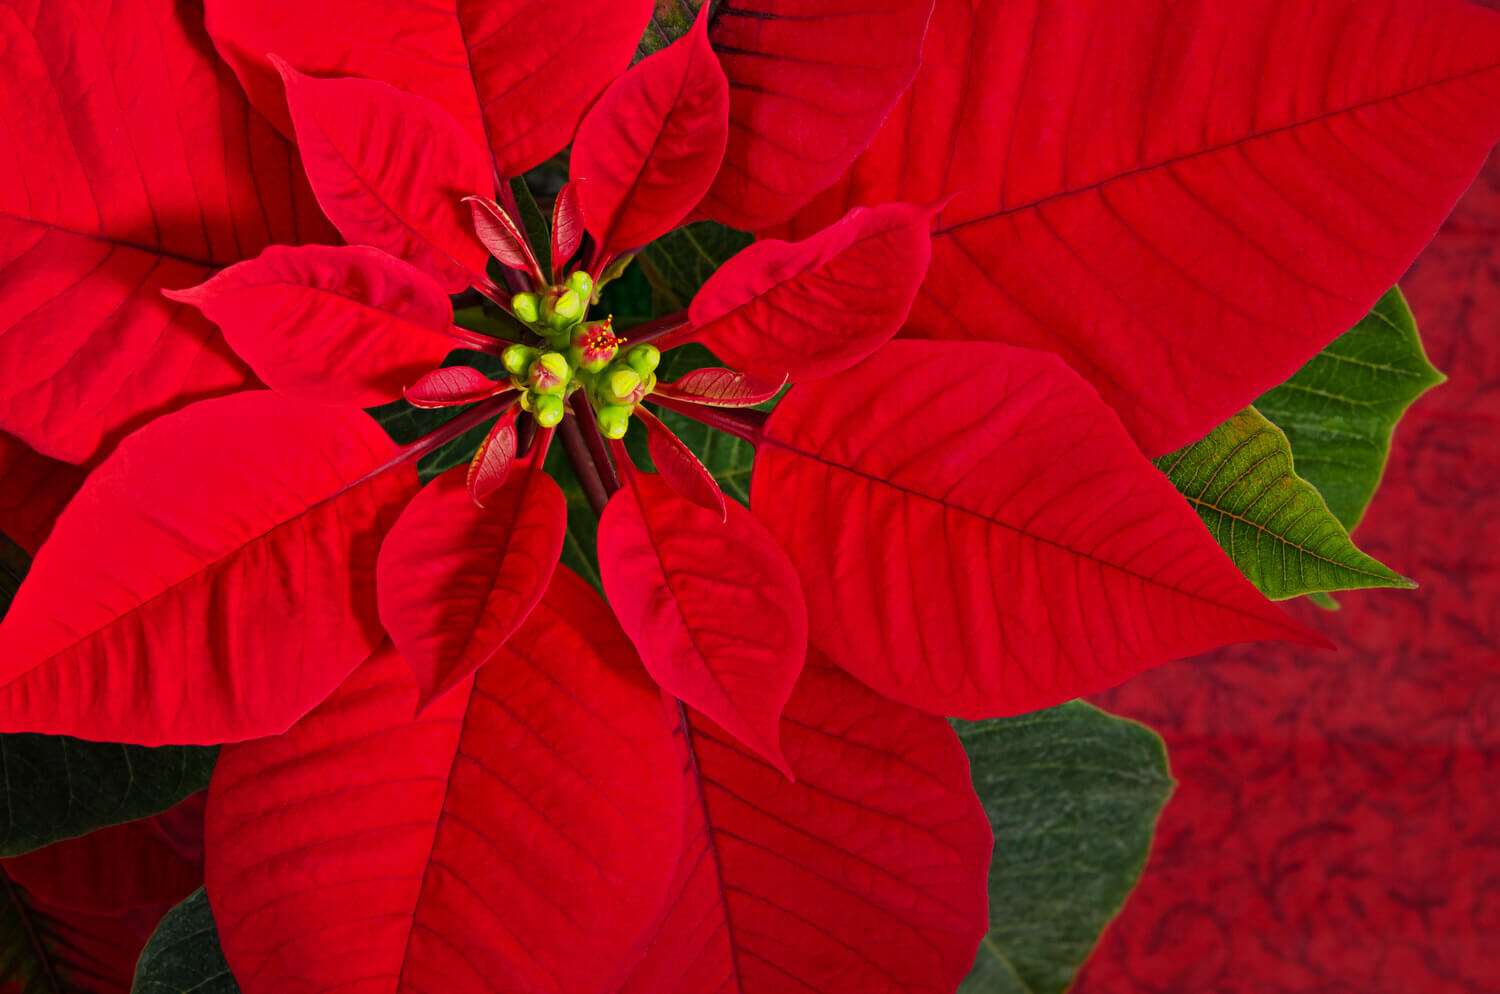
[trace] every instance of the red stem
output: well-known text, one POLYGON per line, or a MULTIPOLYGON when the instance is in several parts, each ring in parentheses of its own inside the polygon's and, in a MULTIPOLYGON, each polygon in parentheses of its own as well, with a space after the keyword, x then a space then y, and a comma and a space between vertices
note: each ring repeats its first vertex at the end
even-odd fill
POLYGON ((653 393, 648 399, 653 403, 683 415, 710 427, 727 433, 759 446, 764 438, 764 426, 768 418, 767 412, 741 409, 737 410, 710 407, 653 393))
POLYGON ((492 355, 499 356, 510 343, 455 325, 451 325, 444 332, 447 336, 466 348, 492 355))
POLYGON ((590 454, 576 418, 566 416, 557 428, 570 463, 596 516, 601 515, 609 499, 590 454))
POLYGON ((632 329, 624 336, 630 346, 654 341, 660 347, 672 347, 662 341, 674 333, 690 327, 689 311, 683 310, 647 322, 632 329))
POLYGON ((417 460, 486 421, 502 414, 518 401, 519 391, 508 390, 480 402, 429 434, 408 445, 402 447, 385 463, 348 486, 353 487, 369 480, 405 462, 417 460))
POLYGON ((598 471, 598 474, 607 494, 611 495, 620 488, 620 478, 606 448, 604 439, 598 430, 596 416, 584 389, 576 390, 570 400, 570 404, 579 423, 580 432, 584 437, 591 458, 598 471))

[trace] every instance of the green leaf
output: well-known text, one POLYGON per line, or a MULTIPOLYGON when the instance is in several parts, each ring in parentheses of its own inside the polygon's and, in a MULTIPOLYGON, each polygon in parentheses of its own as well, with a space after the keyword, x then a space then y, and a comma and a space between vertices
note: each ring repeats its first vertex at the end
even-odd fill
POLYGON ((990 931, 981 944, 974 969, 960 987, 960 994, 1058 994, 1065 989, 1137 881, 1148 856, 1156 819, 1174 787, 1161 739, 1147 727, 1107 714, 1083 702, 1072 702, 1024 716, 954 724, 971 760, 975 788, 995 831, 995 848, 989 876, 990 931))
MULTIPOLYGON (((55 842, 85 834, 97 829, 157 814, 207 786, 217 754, 217 748, 173 746, 155 748, 85 741, 68 737, 23 733, 0 734, 0 802, 5 814, 0 823, 0 858, 16 856, 55 842)), ((4 614, 30 563, 24 552, 0 535, 0 618, 4 614)))
POLYGON ((704 0, 656 0, 655 9, 638 46, 635 61, 654 53, 687 33, 704 0))
POLYGON ((1352 533, 1382 479, 1394 427, 1415 399, 1446 378, 1427 361, 1413 317, 1399 289, 1393 288, 1378 300, 1369 315, 1319 353, 1285 383, 1265 393, 1254 406, 1287 435, 1299 474, 1317 488, 1338 520, 1352 533))
POLYGON ((168 912, 159 924, 140 955, 131 994, 238 994, 239 989, 223 955, 214 920, 204 890, 200 888, 168 912))
POLYGON ((1413 587, 1412 583, 1357 549, 1316 488, 1295 473, 1288 437, 1251 407, 1230 418, 1200 441, 1154 461, 1199 514, 1215 538, 1246 577, 1271 599, 1284 599, 1307 593, 1379 587, 1413 587))
POLYGON ((13 883, 0 871, 0 988, 11 994, 60 994, 62 987, 52 967, 53 953, 49 947, 45 919, 28 906, 13 883))
POLYGON ((702 221, 674 230, 646 246, 636 258, 657 297, 657 308, 660 313, 669 313, 685 309, 704 282, 728 259, 751 243, 752 237, 748 234, 712 221, 702 221))
POLYGON ((517 176, 510 179, 509 184, 516 201, 526 233, 544 275, 550 278, 551 272, 551 240, 549 219, 542 211, 532 193, 524 177, 517 176))

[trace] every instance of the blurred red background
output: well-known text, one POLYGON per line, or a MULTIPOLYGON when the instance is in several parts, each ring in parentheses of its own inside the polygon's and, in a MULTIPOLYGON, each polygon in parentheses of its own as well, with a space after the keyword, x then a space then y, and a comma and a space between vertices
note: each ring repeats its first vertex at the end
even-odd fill
POLYGON ((1420 590, 1340 594, 1343 610, 1330 614, 1305 605, 1297 614, 1345 647, 1336 654, 1262 643, 1168 665, 1097 698, 1096 704, 1154 726, 1166 740, 1178 789, 1163 815, 1146 875, 1073 988, 1076 994, 1377 994, 1500 991, 1500 473, 1500 162, 1496 154, 1433 243, 1401 281, 1433 362, 1450 380, 1422 397, 1398 428, 1383 485, 1354 536, 1363 549, 1421 584, 1420 590))

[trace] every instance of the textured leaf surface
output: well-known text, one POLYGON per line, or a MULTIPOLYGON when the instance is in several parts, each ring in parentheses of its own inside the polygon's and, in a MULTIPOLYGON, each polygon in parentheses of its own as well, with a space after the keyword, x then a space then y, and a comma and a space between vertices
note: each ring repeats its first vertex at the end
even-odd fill
POLYGON ((239 0, 207 0, 207 23, 218 49, 240 78, 256 107, 290 133, 280 86, 264 53, 276 53, 304 72, 320 76, 349 75, 379 79, 433 101, 459 121, 476 146, 492 150, 494 170, 500 177, 512 177, 538 164, 569 142, 582 116, 615 75, 626 67, 651 9, 651 0, 452 0, 382 6, 376 14, 361 0, 327 0, 314 4, 288 0, 268 0, 249 8, 239 0))
POLYGON ((271 389, 297 399, 344 406, 371 407, 400 398, 402 389, 442 362, 457 343, 445 334, 452 325, 452 305, 442 289, 420 270, 384 252, 364 246, 270 246, 255 259, 230 267, 200 286, 168 293, 169 298, 196 306, 220 327, 233 349, 271 389))
POLYGON ((224 959, 213 917, 204 890, 200 888, 172 909, 161 921, 140 955, 131 989, 132 994, 239 994, 239 989, 224 959))
POLYGON ((0 534, 10 539, 28 556, 34 556, 51 530, 57 516, 82 483, 85 474, 78 468, 40 454, 15 437, 0 432, 0 534))
POLYGON ((1358 523, 1381 480, 1395 426, 1407 409, 1422 394, 1445 379, 1427 360, 1413 316, 1398 288, 1384 294, 1367 316, 1310 360, 1287 381, 1258 398, 1256 408, 1287 434, 1299 473, 1317 488, 1336 517, 1351 532, 1358 523))
POLYGON ((1118 683, 1145 668, 1229 642, 1262 639, 1317 640, 1271 604, 1242 577, 1169 482, 1141 456, 1115 416, 1089 387, 1053 356, 996 344, 897 342, 839 377, 795 387, 773 412, 753 472, 751 506, 795 562, 808 598, 811 643, 879 692, 926 710, 972 718, 1027 712, 1118 683))
POLYGON ((701 209, 709 217, 741 229, 759 230, 785 219, 818 192, 833 183, 869 142, 917 71, 924 33, 933 5, 931 0, 898 0, 873 5, 867 0, 828 0, 812 6, 800 0, 739 0, 717 7, 709 34, 729 81, 731 129, 723 166, 701 209))
POLYGON ((473 403, 493 396, 511 388, 510 382, 493 380, 471 367, 459 365, 437 369, 425 374, 403 391, 404 398, 414 407, 432 409, 473 403))
POLYGON ((652 392, 654 396, 698 403, 715 407, 736 408, 757 406, 773 399, 785 385, 785 381, 770 381, 721 367, 709 367, 688 372, 670 383, 659 383, 652 392))
POLYGON ((132 435, 94 472, 60 518, 0 627, 0 718, 7 728, 151 745, 213 743, 279 732, 326 695, 382 638, 375 609, 374 568, 380 538, 415 489, 415 473, 407 463, 363 480, 392 456, 395 448, 362 412, 296 403, 261 390, 209 401, 159 419, 132 435))
POLYGON ((846 369, 887 342, 905 322, 928 266, 931 245, 929 231, 933 212, 926 208, 902 203, 855 209, 830 227, 796 244, 767 238, 738 253, 712 276, 693 299, 690 311, 695 337, 731 366, 775 381, 787 377, 795 381, 818 378, 846 369))
POLYGON ((127 432, 158 413, 246 386, 248 375, 209 322, 191 309, 161 298, 160 289, 190 285, 274 242, 321 241, 336 237, 314 204, 291 145, 251 109, 213 53, 193 3, 173 0, 8 0, 0 6, 0 135, 8 151, 0 165, 0 426, 39 450, 72 463, 95 459, 127 432))
POLYGON ((984 876, 992 845, 989 830, 968 781, 968 764, 948 724, 882 698, 816 658, 805 669, 782 722, 782 744, 798 779, 793 783, 699 715, 683 710, 679 731, 686 749, 687 826, 682 855, 660 930, 622 991, 626 994, 685 994, 884 991, 918 994, 950 993, 969 966, 985 926, 984 876))
POLYGON ((657 475, 634 473, 631 482, 611 499, 599 521, 598 556, 604 588, 611 604, 653 678, 669 694, 702 711, 740 741, 781 769, 787 768, 778 739, 781 713, 806 658, 808 622, 806 606, 794 568, 768 531, 740 504, 726 504, 727 518, 682 499, 657 475))
POLYGON ((348 241, 376 247, 413 265, 433 277, 446 293, 456 293, 484 280, 488 255, 473 230, 471 212, 462 199, 489 190, 493 181, 481 151, 467 137, 458 123, 432 102, 372 79, 316 79, 299 73, 284 62, 281 67, 298 141, 318 203, 348 241))
POLYGON ((581 179, 579 195, 589 231, 605 253, 631 250, 671 230, 695 207, 710 185, 723 157, 728 125, 728 93, 724 75, 701 28, 625 72, 601 97, 581 123, 571 156, 570 173, 581 179))
POLYGON ((350 984, 372 991, 600 992, 661 908, 681 839, 681 780, 660 700, 602 600, 574 575, 559 570, 547 597, 493 661, 414 721, 415 690, 405 662, 385 648, 288 735, 225 749, 210 793, 208 884, 226 956, 246 994, 313 992, 350 984))
POLYGON ((712 475, 685 443, 648 410, 638 409, 635 416, 646 426, 648 437, 648 451, 660 477, 680 496, 700 507, 719 514, 721 520, 728 520, 725 499, 712 475))
POLYGON ((396 648, 415 673, 421 692, 420 705, 451 689, 489 659, 524 620, 544 594, 557 563, 566 525, 566 503, 556 484, 540 468, 527 463, 479 508, 471 499, 463 466, 451 469, 425 487, 407 507, 383 543, 378 564, 377 581, 381 619, 396 648))
POLYGON ((1156 821, 1173 788, 1163 743, 1149 728, 1107 714, 1079 701, 1028 715, 960 725, 958 733, 972 764, 974 785, 992 826, 995 844, 989 875, 990 930, 980 947, 974 969, 960 987, 960 994, 1061 994, 1135 884, 1147 860, 1156 821))
POLYGON ((1316 488, 1298 475, 1286 436, 1251 407, 1223 423, 1201 441, 1154 461, 1186 498, 1239 569, 1268 597, 1278 600, 1309 593, 1387 586, 1414 587, 1413 583, 1357 549, 1316 488))
POLYGON ((794 227, 805 235, 860 204, 957 196, 938 218, 928 279, 914 309, 909 333, 923 337, 995 339, 1057 353, 1096 386, 1150 456, 1188 445, 1289 375, 1363 315, 1409 264, 1472 178, 1500 131, 1500 17, 1463 3, 1434 0, 1320 0, 1291 7, 1269 0, 1233 4, 1040 0, 1021 3, 938 0, 920 75, 862 159, 794 227))
POLYGON ((644 248, 638 260, 659 301, 659 309, 664 313, 686 309, 696 293, 709 277, 731 257, 752 243, 752 235, 710 221, 692 223, 668 232, 644 248))

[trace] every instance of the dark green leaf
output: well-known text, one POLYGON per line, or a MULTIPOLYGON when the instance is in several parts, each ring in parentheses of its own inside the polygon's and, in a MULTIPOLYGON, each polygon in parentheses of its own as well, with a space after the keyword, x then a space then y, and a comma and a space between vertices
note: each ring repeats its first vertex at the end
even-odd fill
POLYGON ((1112 716, 1080 701, 1022 716, 955 725, 971 760, 975 787, 996 834, 990 873, 990 931, 981 944, 974 969, 959 989, 962 994, 1058 994, 1065 989, 1136 882, 1147 859, 1156 820, 1173 788, 1162 740, 1144 726, 1112 716))
POLYGON ((239 989, 224 958, 213 917, 204 890, 200 888, 167 913, 144 948, 137 964, 132 994, 237 994, 239 989))
POLYGON ((752 236, 713 221, 702 221, 673 231, 646 246, 638 257, 638 261, 657 298, 657 308, 660 313, 671 313, 686 308, 703 283, 728 259, 751 243, 752 236))
POLYGON ((637 61, 659 50, 687 33, 704 0, 656 0, 654 12, 638 46, 636 57, 637 61))
POLYGON ((1308 593, 1379 587, 1410 587, 1415 585, 1356 548, 1340 521, 1332 514, 1317 490, 1294 471, 1292 451, 1284 434, 1251 407, 1227 420, 1202 440, 1154 461, 1203 519, 1212 534, 1245 576, 1271 599, 1284 599, 1308 593))
MULTIPOLYGON (((108 826, 154 815, 207 786, 217 753, 215 748, 170 746, 157 748, 82 741, 74 738, 26 733, 0 734, 0 800, 5 816, 0 823, 0 857, 10 857, 108 826)), ((29 566, 26 554, 0 535, 0 617, 29 566)))
POLYGON ((61 994, 62 989, 51 962, 53 954, 47 945, 45 920, 27 905, 14 884, 0 870, 0 988, 11 994, 61 994))
POLYGON ((517 204, 526 233, 544 275, 550 278, 551 270, 551 241, 549 221, 538 205, 524 177, 512 177, 509 183, 517 204))
POLYGON ((1375 305, 1370 314, 1307 363, 1285 383, 1258 398, 1254 407, 1287 434, 1299 474, 1318 489, 1332 512, 1349 532, 1354 530, 1380 482, 1395 425, 1416 398, 1445 379, 1426 359, 1413 316, 1398 288, 1391 289, 1375 305))

